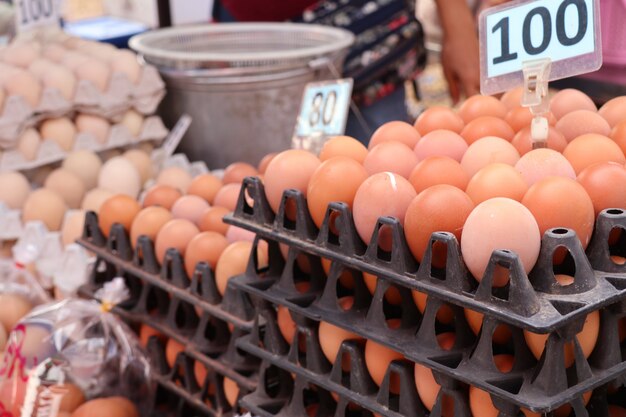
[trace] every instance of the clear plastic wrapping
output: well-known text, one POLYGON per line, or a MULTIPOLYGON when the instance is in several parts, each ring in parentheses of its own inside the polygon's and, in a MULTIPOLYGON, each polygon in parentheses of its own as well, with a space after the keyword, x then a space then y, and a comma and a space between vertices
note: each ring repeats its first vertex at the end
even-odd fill
POLYGON ((122 278, 111 281, 97 296, 102 302, 71 299, 39 306, 17 324, 9 336, 7 346, 0 367, 0 416, 8 417, 45 415, 49 417, 62 416, 66 413, 70 413, 84 401, 102 397, 124 396, 133 402, 141 415, 146 415, 150 407, 154 390, 151 383, 149 362, 133 332, 116 316, 108 311, 127 296, 122 278), (75 401, 75 397, 80 397, 83 401, 75 401), (73 397, 66 400, 64 395, 73 397))

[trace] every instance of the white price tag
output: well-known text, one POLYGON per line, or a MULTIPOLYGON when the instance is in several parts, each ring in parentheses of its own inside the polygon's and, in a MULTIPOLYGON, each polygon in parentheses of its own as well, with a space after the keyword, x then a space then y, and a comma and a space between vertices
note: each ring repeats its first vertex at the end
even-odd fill
POLYGON ((550 81, 597 70, 602 65, 599 0, 520 0, 487 9, 481 14, 479 23, 481 71, 481 93, 492 94, 504 91, 523 84, 522 68, 526 62, 547 59, 551 60, 550 81))
POLYGON ((15 0, 15 19, 17 32, 21 33, 44 27, 49 27, 60 26, 60 19, 59 0, 15 0))
POLYGON ((324 137, 335 136, 343 134, 345 130, 351 98, 353 83, 353 79, 340 79, 331 81, 308 83, 305 89, 295 132, 295 137, 304 138, 313 136, 324 137))

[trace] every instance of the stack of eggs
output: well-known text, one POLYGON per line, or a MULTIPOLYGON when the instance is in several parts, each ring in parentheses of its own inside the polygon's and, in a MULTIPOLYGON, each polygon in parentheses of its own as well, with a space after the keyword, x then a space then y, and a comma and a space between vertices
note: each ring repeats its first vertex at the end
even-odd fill
MULTIPOLYGON (((577 90, 563 90, 552 96, 547 148, 533 150, 530 134, 531 112, 519 105, 522 90, 515 90, 498 99, 484 96, 472 96, 456 111, 441 107, 427 109, 412 126, 401 121, 384 124, 374 133, 367 148, 351 137, 336 137, 326 143, 318 157, 300 150, 289 150, 274 156, 267 168, 263 180, 267 198, 272 209, 277 212, 285 189, 297 189, 306 196, 309 213, 317 226, 321 227, 329 202, 345 202, 352 210, 356 230, 363 241, 369 243, 379 218, 386 215, 397 218, 403 226, 409 249, 418 262, 423 260, 432 232, 443 231, 453 233, 460 243, 463 259, 475 280, 480 283, 494 249, 509 249, 518 255, 527 274, 538 260, 542 234, 550 228, 568 228, 575 231, 584 249, 589 244, 597 215, 606 208, 626 209, 626 96, 613 99, 598 110, 587 96, 577 90)), ((372 341, 366 341, 365 353, 367 366, 373 380, 380 385, 390 362, 404 356, 372 341)), ((360 338, 356 335, 322 321, 319 328, 321 349, 333 364, 341 341, 360 338)), ((588 315, 577 337, 585 357, 589 357, 597 343, 601 317, 597 311, 588 315)), ((416 365, 416 385, 423 403, 431 409, 440 390, 429 369, 416 365)), ((497 416, 498 412, 487 393, 471 386, 469 404, 474 417, 497 416)), ((542 355, 548 336, 525 331, 524 335, 530 351, 538 360, 542 355)), ((287 341, 292 341, 295 327, 285 307, 278 307, 279 328, 287 341)), ((482 314, 466 309, 465 314, 472 330, 478 335, 483 321, 482 314)), ((498 355, 495 362, 502 372, 510 371, 514 362, 512 355, 498 355)), ((419 311, 424 312, 427 296, 414 290, 413 297, 419 311)), ((433 264, 439 267, 445 267, 445 254, 433 247, 433 264)), ((494 342, 506 345, 512 336, 502 328, 494 336, 494 342)), ((441 348, 453 347, 455 334, 439 334, 441 348)), ((436 317, 443 323, 453 320, 452 312, 442 308, 436 317)), ((377 277, 364 273, 365 282, 373 294, 377 277)), ((574 282, 573 276, 559 275, 555 277, 563 287, 574 282)), ((494 286, 502 287, 508 284, 508 275, 503 274, 494 280, 494 286)), ((573 346, 569 345, 565 353, 566 366, 574 362, 573 346)), ((386 302, 400 304, 400 296, 387 291, 386 302)), ((556 416, 568 416, 572 408, 567 404, 556 411, 556 416)), ((383 250, 391 250, 384 234, 379 242, 383 250)), ((626 258, 616 255, 611 258, 618 265, 626 264, 626 258)), ((564 263, 564 255, 554 257, 554 264, 564 263)), ((613 239, 618 240, 623 231, 616 230, 613 239)), ((327 273, 331 263, 321 260, 327 273)), ((527 417, 537 415, 527 410, 522 410, 527 417)), ((285 214, 293 219, 294 213, 288 209, 285 214)), ((345 298, 348 307, 353 300, 345 298)), ((588 402, 590 393, 583 397, 588 402)))
POLYGON ((132 86, 139 86, 144 69, 132 51, 118 49, 111 45, 63 36, 45 41, 18 41, 0 50, 0 120, 4 126, 16 124, 18 133, 15 137, 4 137, 10 133, 1 133, 0 144, 3 148, 18 151, 25 161, 36 160, 41 145, 47 141, 54 142, 63 151, 68 152, 74 149, 77 134, 90 134, 94 148, 100 148, 113 140, 111 127, 113 122, 125 127, 132 138, 139 138, 144 122, 143 111, 150 112, 155 110, 138 106, 142 112, 135 110, 129 88, 113 88, 114 76, 123 78, 132 86), (85 84, 91 88, 91 95, 85 92, 85 84), (30 108, 30 116, 24 117, 26 108, 30 108), (22 101, 21 107, 14 103, 22 101))
MULTIPOLYGON (((99 226, 104 235, 108 236, 112 225, 121 224, 130 236, 131 246, 136 247, 139 236, 146 236, 153 241, 157 260, 162 266, 168 249, 177 249, 184 261, 185 271, 189 277, 193 276, 197 263, 206 262, 214 272, 217 291, 223 296, 226 292, 229 279, 244 272, 253 247, 254 234, 222 222, 223 216, 234 210, 238 199, 243 179, 249 176, 256 176, 263 173, 263 166, 258 169, 246 163, 234 163, 226 168, 222 179, 209 173, 194 177, 179 167, 166 168, 159 173, 153 186, 146 191, 141 202, 134 197, 124 194, 116 194, 105 200, 97 210, 99 226)), ((166 343, 166 359, 170 367, 174 366, 178 353, 185 351, 185 346, 174 339, 168 339, 155 329, 143 324, 139 331, 141 343, 145 346, 151 336, 156 336, 166 343)), ((223 383, 227 400, 234 406, 239 392, 237 384, 226 376, 223 383)), ((203 386, 208 370, 200 361, 196 361, 194 367, 195 378, 199 386, 203 386)), ((267 248, 263 247, 257 253, 260 264, 267 263, 267 248)))

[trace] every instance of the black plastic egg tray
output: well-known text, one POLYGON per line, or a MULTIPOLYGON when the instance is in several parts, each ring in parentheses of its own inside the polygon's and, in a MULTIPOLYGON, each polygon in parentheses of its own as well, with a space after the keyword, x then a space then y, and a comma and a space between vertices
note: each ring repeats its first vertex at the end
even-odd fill
POLYGON ((113 225, 107 239, 98 226, 97 214, 89 212, 86 217, 82 238, 77 242, 96 255, 96 261, 88 283, 81 287, 79 292, 82 296, 94 298, 97 290, 115 277, 123 277, 130 291, 130 298, 112 309, 133 327, 144 325, 150 326, 169 339, 173 339, 185 346, 185 350, 178 354, 173 367, 169 366, 165 358, 165 344, 156 337, 151 337, 147 347, 155 369, 154 378, 160 390, 155 407, 155 415, 198 416, 218 416, 231 414, 237 411, 228 405, 221 390, 221 379, 226 376, 236 382, 242 393, 250 392, 256 385, 259 359, 238 349, 234 343, 240 336, 250 332, 254 323, 255 311, 247 296, 237 290, 229 283, 223 297, 219 294, 209 264, 199 262, 192 278, 188 278, 180 252, 174 249, 168 249, 162 267, 156 260, 153 244, 146 236, 139 237, 135 251, 131 247, 128 235, 120 224, 113 225), (203 362, 209 373, 203 387, 199 387, 193 375, 193 361, 203 362), (209 385, 214 383, 217 388, 208 394, 209 385), (167 402, 168 407, 158 402, 167 402), (167 413, 158 411, 167 408, 167 413))
POLYGON ((304 252, 339 262, 344 266, 372 274, 392 284, 426 293, 431 298, 436 298, 455 305, 471 309, 508 324, 538 333, 548 333, 578 321, 589 313, 626 298, 626 264, 620 265, 611 260, 612 255, 626 257, 626 211, 617 209, 606 210, 599 215, 592 239, 585 253, 574 231, 560 228, 548 230, 542 240, 540 256, 534 269, 527 276, 517 255, 509 250, 495 250, 484 276, 479 284, 469 273, 462 259, 459 243, 453 234, 444 232, 434 233, 422 263, 418 264, 408 249, 402 226, 398 220, 390 217, 380 217, 369 245, 365 245, 357 234, 349 207, 343 203, 330 203, 322 226, 318 229, 311 219, 304 196, 298 190, 285 190, 277 215, 273 213, 266 198, 263 185, 258 178, 249 177, 244 180, 235 213, 225 217, 225 222, 247 229, 264 238, 286 244, 304 252), (437 268, 431 264, 432 248, 435 243, 446 245, 446 268, 437 268), (505 287, 492 287, 493 275, 496 268, 508 268, 509 282, 505 287), (378 235, 383 228, 391 229, 392 247, 389 252, 379 248, 378 235), (564 262, 557 267, 552 264, 555 251, 562 247, 566 248, 568 253, 564 262), (572 285, 562 286, 556 281, 555 274, 566 274, 575 277, 572 285), (617 242, 609 245, 609 236, 615 228, 623 230, 617 242), (287 206, 295 208, 295 218, 291 219, 285 214, 287 206))
MULTIPOLYGON (((240 403, 242 407, 259 417, 370 417, 378 415, 409 416, 420 416, 441 417, 440 399, 429 414, 425 414, 418 404, 412 403, 410 399, 396 397, 387 407, 382 407, 382 403, 377 401, 382 395, 364 395, 356 391, 331 391, 324 387, 333 385, 318 377, 308 378, 299 373, 293 374, 268 361, 264 361, 261 366, 259 383, 255 391, 241 398, 240 403), (371 398, 376 398, 376 405, 371 404, 371 398)), ((626 393, 623 388, 615 391, 608 385, 596 389, 590 399, 585 412, 592 417, 607 417, 609 404, 624 407, 626 393)), ((410 388, 412 378, 405 377, 403 373, 398 373, 403 388, 410 388)), ((464 398, 467 394, 457 386, 445 390, 461 394, 464 398)), ((453 416, 472 416, 456 408, 453 416)), ((398 369, 403 369, 400 362, 394 362, 398 369)), ((381 388, 381 392, 386 391, 386 386, 381 388)), ((520 412, 519 417, 525 417, 520 412)), ((383 384, 388 384, 387 379, 383 384)))
MULTIPOLYGON (((451 389, 464 384, 476 386, 490 393, 502 416, 517 416, 520 407, 539 412, 548 412, 565 403, 577 404, 582 394, 613 381, 622 384, 626 376, 626 342, 619 343, 618 321, 626 315, 626 303, 618 303, 600 310, 601 324, 596 348, 587 360, 583 354, 575 334, 581 330, 582 321, 575 322, 549 336, 543 356, 537 361, 528 349, 521 329, 505 324, 513 336, 505 346, 493 344, 492 334, 502 322, 486 317, 478 337, 471 331, 461 307, 449 305, 454 314, 454 321, 447 326, 435 320, 442 302, 433 298, 428 300, 423 316, 419 313, 408 290, 398 287, 402 300, 399 305, 391 305, 385 300, 390 284, 379 279, 374 295, 370 294, 358 272, 350 269, 355 287, 349 290, 342 287, 340 279, 345 270, 337 263, 332 264, 329 277, 322 276, 318 258, 309 257, 312 274, 306 274, 298 268, 299 251, 292 247, 284 263, 277 243, 269 241, 270 263, 268 269, 260 274, 252 274, 254 259, 246 274, 232 280, 235 285, 250 295, 257 308, 257 315, 263 326, 255 328, 251 336, 244 336, 239 343, 241 349, 292 372, 300 368, 302 375, 316 381, 320 378, 330 382, 323 388, 339 392, 339 370, 321 354, 316 328, 319 321, 325 321, 400 352, 409 360, 422 364, 434 371, 440 384, 451 389), (288 308, 298 328, 294 341, 287 343, 277 331, 274 305, 282 305, 288 308), (502 353, 515 354, 512 372, 502 373, 495 367, 494 356, 502 353), (436 335, 449 330, 457 335, 451 350, 441 349, 436 335), (564 343, 574 343, 574 364, 566 369, 564 355, 564 343), (353 296, 353 305, 348 311, 341 308, 339 298, 353 296), (297 346, 299 338, 304 338, 307 347, 303 353, 288 347, 297 346), (399 326, 391 328, 387 325, 389 319, 399 319, 399 326), (299 292, 302 282, 308 282, 309 291, 299 292)), ((352 390, 372 393, 367 377, 359 382, 343 381, 352 390)), ((359 357, 353 360, 351 378, 365 373, 353 371, 363 360, 359 357)), ((344 354, 357 355, 355 347, 344 343, 344 354)), ((580 402, 577 417, 587 416, 580 402)), ((383 414, 391 417, 398 414, 383 414)))

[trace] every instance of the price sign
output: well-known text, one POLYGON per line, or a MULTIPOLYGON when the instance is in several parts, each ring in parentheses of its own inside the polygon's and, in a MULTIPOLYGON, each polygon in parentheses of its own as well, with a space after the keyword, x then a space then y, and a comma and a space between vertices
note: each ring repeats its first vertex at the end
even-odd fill
POLYGON ((316 136, 321 137, 337 136, 343 134, 345 130, 350 103, 353 84, 353 79, 341 79, 333 81, 310 83, 306 86, 296 127, 295 136, 301 138, 316 136))
POLYGON ((59 0, 15 0, 16 22, 16 28, 19 33, 30 31, 34 29, 53 26, 60 26, 59 0))
POLYGON ((602 64, 600 25, 599 0, 526 0, 507 3, 497 7, 487 9, 481 14, 479 23, 481 71, 481 93, 492 94, 504 91, 523 84, 522 70, 525 63, 545 59, 551 60, 550 81, 597 70, 602 64))

